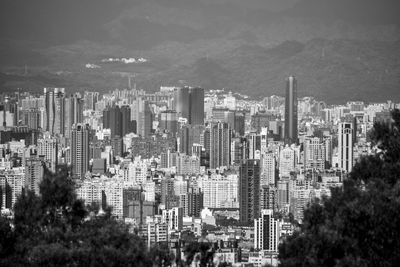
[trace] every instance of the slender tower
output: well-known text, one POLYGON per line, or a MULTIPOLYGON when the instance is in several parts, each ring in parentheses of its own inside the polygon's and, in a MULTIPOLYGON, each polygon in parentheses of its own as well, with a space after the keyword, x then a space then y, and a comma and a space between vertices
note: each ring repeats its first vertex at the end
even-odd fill
POLYGON ((286 87, 285 110, 285 133, 284 137, 285 139, 285 143, 290 145, 298 142, 298 117, 297 108, 298 104, 297 97, 297 79, 293 76, 289 76, 286 80, 286 87))

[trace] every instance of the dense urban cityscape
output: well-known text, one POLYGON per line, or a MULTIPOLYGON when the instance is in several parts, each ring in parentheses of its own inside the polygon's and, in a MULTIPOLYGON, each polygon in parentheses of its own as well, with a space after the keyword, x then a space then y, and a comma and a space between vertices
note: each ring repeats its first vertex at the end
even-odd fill
POLYGON ((331 196, 331 189, 341 187, 356 163, 364 156, 373 155, 378 148, 371 145, 368 134, 376 122, 391 122, 391 111, 400 107, 398 103, 365 103, 355 99, 339 105, 328 105, 323 100, 312 97, 298 97, 299 91, 297 77, 289 76, 282 84, 282 96, 266 96, 262 99, 252 99, 245 95, 225 90, 205 90, 199 87, 180 86, 162 87, 156 93, 149 93, 133 84, 125 89, 116 89, 103 94, 91 90, 80 93, 71 92, 66 88, 45 88, 40 95, 20 90, 13 93, 2 93, 0 97, 0 200, 2 216, 13 218, 13 206, 25 189, 40 194, 40 184, 46 171, 56 172, 59 165, 69 166, 69 174, 73 177, 76 195, 87 205, 99 206, 98 217, 111 207, 112 217, 127 224, 132 232, 136 233, 149 248, 157 244, 166 244, 176 257, 181 257, 186 240, 206 241, 215 245, 214 261, 239 266, 251 266, 278 265, 278 246, 303 223, 305 209, 311 204, 331 196))

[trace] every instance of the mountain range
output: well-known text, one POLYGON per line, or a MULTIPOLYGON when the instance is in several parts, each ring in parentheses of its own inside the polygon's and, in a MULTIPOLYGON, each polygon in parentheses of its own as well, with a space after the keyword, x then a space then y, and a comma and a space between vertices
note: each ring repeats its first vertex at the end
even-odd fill
POLYGON ((372 101, 391 99, 400 100, 399 80, 400 74, 400 50, 399 19, 396 10, 400 10, 398 0, 250 0, 246 1, 232 0, 145 0, 120 0, 116 1, 100 0, 77 1, 47 0, 30 1, 18 0, 2 0, 0 6, 0 89, 5 90, 40 90, 45 86, 63 86, 75 90, 93 89, 101 91, 128 86, 128 76, 132 76, 137 86, 150 91, 157 90, 160 85, 196 85, 211 89, 225 89, 244 93, 256 98, 273 94, 284 95, 285 76, 291 74, 298 78, 300 96, 311 95, 331 103, 339 103, 349 99, 372 101), (142 64, 117 62, 104 62, 105 58, 144 58, 148 61, 142 64))

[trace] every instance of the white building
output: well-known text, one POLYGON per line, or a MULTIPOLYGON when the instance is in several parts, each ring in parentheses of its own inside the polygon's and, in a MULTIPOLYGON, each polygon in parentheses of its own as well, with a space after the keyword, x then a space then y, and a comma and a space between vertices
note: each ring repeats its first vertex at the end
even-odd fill
POLYGON ((296 161, 296 154, 294 149, 288 146, 285 147, 285 148, 281 150, 279 160, 279 171, 280 177, 290 177, 290 173, 295 171, 296 161))
POLYGON ((238 177, 235 173, 227 176, 226 177, 218 174, 213 174, 210 178, 206 175, 199 178, 198 181, 198 186, 202 191, 204 195, 203 203, 204 207, 215 208, 231 208, 238 207, 238 177))
POLYGON ((263 154, 262 153, 261 162, 261 181, 260 186, 264 185, 275 184, 275 173, 276 163, 275 156, 273 152, 267 152, 263 154))
POLYGON ((351 172, 353 165, 353 128, 351 123, 344 122, 340 122, 338 126, 338 152, 339 168, 340 168, 347 172, 351 172))
POLYGON ((162 211, 162 222, 167 224, 168 228, 168 230, 174 230, 178 231, 182 229, 183 223, 183 208, 181 207, 175 207, 170 209, 162 211))
POLYGON ((259 219, 254 220, 254 248, 256 249, 265 250, 271 252, 277 252, 279 243, 280 233, 280 228, 279 224, 280 222, 273 217, 273 210, 269 209, 261 210, 261 215, 259 219))

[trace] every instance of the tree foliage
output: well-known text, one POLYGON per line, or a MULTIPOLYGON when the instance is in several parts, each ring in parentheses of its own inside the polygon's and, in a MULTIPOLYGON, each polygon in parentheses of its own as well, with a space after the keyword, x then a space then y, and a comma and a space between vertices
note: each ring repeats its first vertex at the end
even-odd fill
POLYGON ((373 146, 379 150, 374 155, 365 157, 355 165, 349 179, 344 182, 343 187, 332 189, 332 196, 311 205, 304 213, 304 220, 300 229, 282 243, 279 248, 279 258, 281 266, 398 266, 400 262, 400 204, 400 184, 399 180, 400 172, 400 112, 396 109, 392 114, 393 121, 389 124, 376 123, 370 134, 373 146))
POLYGON ((23 191, 14 207, 14 217, 11 224, 4 218, 0 218, 0 266, 20 266, 24 265, 33 266, 151 266, 153 261, 148 256, 143 243, 138 236, 130 233, 128 228, 125 224, 114 219, 107 213, 102 216, 88 216, 88 210, 82 201, 77 199, 74 189, 74 184, 68 174, 68 169, 61 167, 55 174, 46 171, 40 187, 40 196, 36 195, 31 191, 23 191), (12 230, 10 225, 14 226, 12 230))

